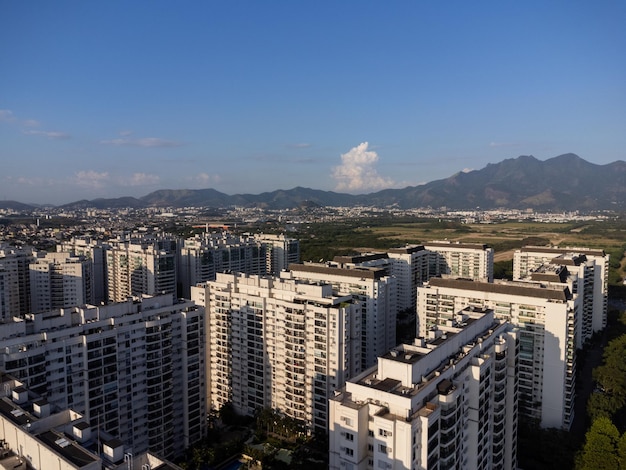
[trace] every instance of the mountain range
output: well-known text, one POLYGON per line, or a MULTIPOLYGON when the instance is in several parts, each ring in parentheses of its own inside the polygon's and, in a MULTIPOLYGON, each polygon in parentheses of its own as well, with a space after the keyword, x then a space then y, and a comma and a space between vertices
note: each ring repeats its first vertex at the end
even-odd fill
MULTIPOLYGON (((243 194, 229 195, 210 189, 158 190, 139 198, 127 197, 76 201, 59 207, 66 209, 89 208, 203 207, 227 207, 232 206, 259 207, 269 209, 287 209, 305 206, 366 206, 383 207, 394 206, 404 209, 423 207, 439 208, 444 207, 455 210, 474 209, 525 209, 530 208, 541 211, 572 211, 623 210, 626 206, 626 162, 620 160, 606 165, 596 165, 570 153, 541 161, 532 156, 520 156, 489 165, 479 170, 457 173, 447 178, 401 189, 388 189, 368 194, 356 195, 298 187, 288 190, 279 190, 257 194, 243 194)), ((13 201, 0 201, 0 208, 10 208, 16 210, 27 210, 35 207, 13 201)))

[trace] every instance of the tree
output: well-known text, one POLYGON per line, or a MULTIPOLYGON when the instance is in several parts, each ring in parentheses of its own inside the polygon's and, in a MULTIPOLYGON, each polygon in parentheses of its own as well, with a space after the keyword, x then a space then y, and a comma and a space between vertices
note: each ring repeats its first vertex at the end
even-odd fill
POLYGON ((619 432, 616 427, 609 418, 601 417, 594 421, 590 429, 586 434, 585 439, 586 441, 579 459, 577 466, 578 470, 611 470, 620 468, 620 458, 618 452, 618 444, 622 445, 619 432))

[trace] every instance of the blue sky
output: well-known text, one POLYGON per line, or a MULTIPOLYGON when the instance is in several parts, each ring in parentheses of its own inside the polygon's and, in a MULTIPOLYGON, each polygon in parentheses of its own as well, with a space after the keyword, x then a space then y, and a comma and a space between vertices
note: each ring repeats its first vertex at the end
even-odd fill
POLYGON ((626 1, 477 2, 377 1, 26 1, 0 0, 0 199, 59 204, 85 198, 145 195, 156 189, 213 188, 226 194, 257 193, 300 186, 358 194, 424 183, 521 155, 533 155, 541 161, 570 151, 597 165, 626 159, 626 1))

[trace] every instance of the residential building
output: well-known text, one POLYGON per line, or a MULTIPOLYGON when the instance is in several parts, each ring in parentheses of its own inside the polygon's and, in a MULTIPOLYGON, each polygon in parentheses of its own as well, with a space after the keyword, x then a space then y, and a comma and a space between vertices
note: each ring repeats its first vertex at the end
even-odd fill
POLYGON ((0 245, 0 320, 5 319, 10 319, 15 316, 19 316, 30 312, 30 297, 29 264, 35 260, 35 249, 27 247, 23 248, 18 248, 6 245, 0 245))
POLYGON ((42 252, 37 257, 35 261, 29 265, 30 276, 31 306, 31 312, 36 313, 74 306, 94 303, 93 292, 94 288, 93 277, 93 262, 81 255, 73 255, 67 252, 47 253, 42 252))
POLYGON ((605 329, 607 319, 608 293, 608 276, 610 255, 601 250, 576 247, 546 247, 526 246, 514 252, 513 279, 529 279, 541 277, 533 273, 543 265, 550 264, 566 267, 572 284, 572 292, 583 295, 584 313, 581 323, 581 333, 583 341, 588 340, 594 333, 605 329))
POLYGON ((203 282, 215 280, 216 274, 220 272, 241 272, 251 274, 264 274, 268 272, 268 248, 255 238, 235 235, 225 231, 217 233, 206 233, 182 240, 180 243, 178 263, 178 276, 181 286, 181 293, 183 297, 190 298, 190 287, 203 282))
POLYGON ((358 264, 351 267, 338 267, 330 264, 305 263, 289 265, 290 271, 295 278, 316 282, 321 282, 331 284, 335 295, 344 296, 351 296, 359 306, 361 318, 361 330, 360 337, 356 339, 358 347, 358 353, 354 360, 359 361, 359 367, 366 368, 375 364, 378 356, 383 354, 396 345, 396 317, 397 311, 396 298, 397 281, 394 277, 390 276, 386 268, 376 267, 364 267, 358 264))
POLYGON ((251 275, 236 273, 217 273, 215 280, 192 288, 192 299, 199 305, 206 306, 208 361, 207 359, 208 400, 211 408, 218 409, 229 402, 240 415, 251 415, 262 408, 271 408, 299 421, 308 432, 326 432, 328 421, 328 399, 334 390, 342 386, 347 378, 361 371, 360 367, 357 342, 361 334, 360 306, 353 302, 351 295, 335 295, 330 284, 295 279, 289 272, 283 272, 280 277, 251 275))
POLYGON ((93 291, 93 303, 97 305, 107 301, 107 287, 106 251, 109 247, 108 243, 85 236, 81 237, 73 237, 69 240, 57 244, 57 252, 68 252, 76 256, 82 256, 91 261, 92 265, 93 291))
POLYGON ((189 445, 202 439, 206 432, 206 419, 204 373, 204 312, 190 301, 176 300, 170 295, 130 299, 125 302, 101 306, 86 305, 27 315, 23 318, 0 324, 0 369, 18 378, 34 393, 44 397, 51 406, 61 409, 72 409, 82 414, 91 423, 118 437, 137 453, 150 450, 166 458, 180 455, 189 445))
POLYGON ((283 234, 262 234, 254 234, 254 239, 265 247, 267 259, 267 273, 277 275, 288 268, 291 263, 300 263, 300 249, 299 240, 287 237, 283 234))
POLYGON ((426 336, 431 328, 443 325, 454 318, 457 312, 468 306, 493 309, 496 318, 507 321, 520 328, 519 387, 521 412, 539 421, 541 426, 569 429, 574 417, 576 366, 576 349, 581 346, 577 340, 578 323, 582 317, 582 297, 572 293, 567 284, 557 284, 515 281, 497 281, 493 283, 447 278, 433 278, 418 289, 418 336, 426 336))
POLYGON ((109 302, 122 302, 133 296, 168 294, 177 295, 177 274, 176 270, 177 242, 172 238, 163 236, 153 237, 146 236, 129 239, 116 239, 109 242, 111 246, 106 252, 107 282, 107 296, 109 302))
POLYGON ((435 254, 430 260, 428 277, 443 276, 459 277, 469 279, 489 282, 493 281, 494 250, 485 244, 471 243, 465 243, 446 241, 433 241, 424 244, 424 248, 435 254))
POLYGON ((517 390, 518 332, 506 322, 496 320, 492 311, 469 308, 460 312, 446 324, 431 330, 426 338, 417 338, 413 344, 401 344, 379 358, 378 365, 349 380, 329 401, 329 467, 336 470, 469 468, 474 469, 515 469, 517 460, 517 390))

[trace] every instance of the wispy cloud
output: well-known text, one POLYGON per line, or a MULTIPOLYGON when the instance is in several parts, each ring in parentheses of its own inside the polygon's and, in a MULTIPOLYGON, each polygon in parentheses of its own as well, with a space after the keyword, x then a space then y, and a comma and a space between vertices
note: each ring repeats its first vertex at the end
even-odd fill
POLYGON ((311 148, 312 146, 312 144, 308 143, 296 143, 294 144, 287 144, 287 148, 294 149, 298 149, 311 148))
POLYGON ((522 144, 518 143, 512 142, 490 142, 488 146, 492 148, 511 147, 518 147, 522 144))
POLYGON ((22 132, 26 135, 30 135, 41 136, 45 137, 49 139, 59 140, 68 139, 71 137, 69 134, 61 132, 52 131, 30 130, 26 130, 22 132))
POLYGON ((145 173, 134 173, 128 181, 128 185, 133 186, 145 186, 157 184, 160 182, 160 178, 158 175, 145 173))
POLYGON ((75 173, 73 180, 73 182, 79 186, 90 187, 96 189, 102 189, 109 182, 110 178, 108 172, 99 172, 92 170, 83 170, 75 173))
POLYGON ((203 172, 189 177, 186 179, 196 186, 205 187, 211 185, 220 183, 221 179, 220 175, 216 174, 211 175, 205 172, 203 172))
POLYGON ((0 121, 8 122, 12 122, 16 120, 15 116, 14 116, 12 111, 7 109, 0 109, 0 121))
POLYGON ((368 150, 369 142, 363 142, 346 153, 341 155, 342 165, 333 168, 331 177, 337 181, 336 190, 345 191, 377 190, 394 186, 394 182, 392 179, 379 175, 375 167, 378 161, 378 154, 374 151, 368 150))
POLYGON ((131 146, 149 148, 165 148, 178 147, 182 145, 180 142, 153 137, 139 138, 130 138, 122 138, 100 141, 101 144, 119 146, 131 146))

